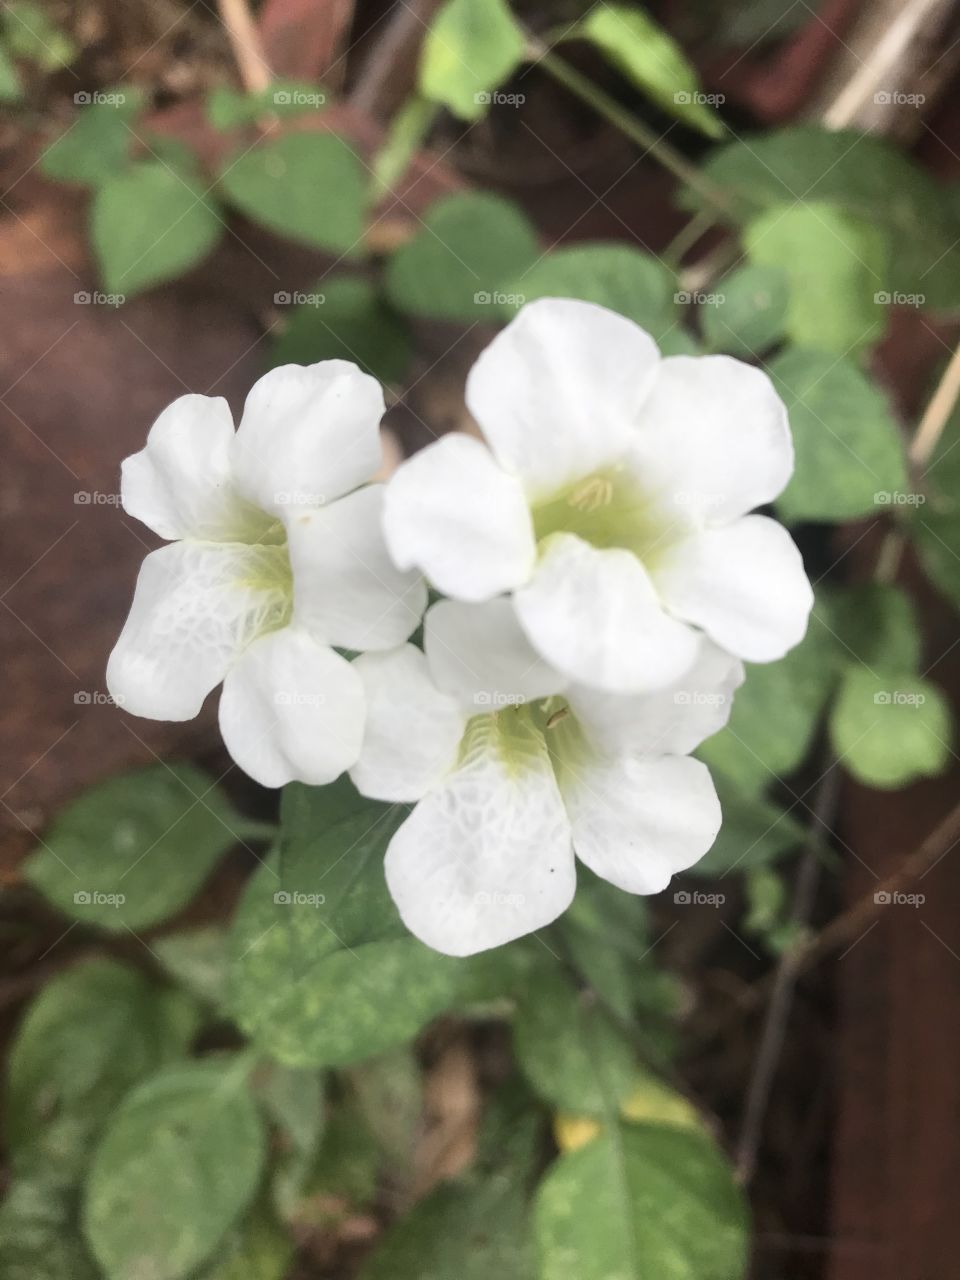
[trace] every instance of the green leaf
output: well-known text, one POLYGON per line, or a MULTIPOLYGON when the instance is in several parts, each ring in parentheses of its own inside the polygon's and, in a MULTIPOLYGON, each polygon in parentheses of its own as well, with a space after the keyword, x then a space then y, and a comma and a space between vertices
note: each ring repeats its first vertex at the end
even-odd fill
MULTIPOLYGON (((902 294, 937 308, 960 306, 960 250, 948 192, 888 140, 851 131, 829 131, 814 125, 797 125, 738 140, 713 152, 703 169, 705 178, 737 201, 741 220, 748 221, 770 206, 825 201, 842 207, 849 213, 884 230, 889 245, 888 278, 877 288, 902 294)), ((683 197, 686 208, 701 208, 701 198, 687 188, 683 197)))
POLYGON ((272 1177, 272 1198, 278 1214, 285 1219, 293 1218, 303 1193, 306 1181, 315 1160, 324 1131, 325 1105, 321 1078, 317 1072, 292 1069, 273 1062, 260 1069, 253 1080, 256 1094, 267 1115, 278 1131, 280 1151, 272 1177))
POLYGON ((696 754, 747 794, 757 794, 770 783, 791 774, 805 759, 825 706, 840 676, 842 653, 834 634, 832 618, 826 599, 818 595, 804 640, 777 663, 749 666, 746 681, 736 694, 728 726, 701 746, 696 754))
POLYGON ((648 329, 669 355, 669 339, 679 331, 675 301, 676 279, 659 260, 630 247, 597 243, 579 245, 552 251, 509 280, 504 288, 517 300, 500 307, 503 318, 510 318, 522 304, 543 297, 562 297, 597 303, 623 315, 648 329))
POLYGON ((300 243, 353 257, 359 253, 363 235, 364 182, 360 162, 345 141, 332 133, 306 132, 286 135, 227 160, 219 178, 223 195, 247 217, 275 232, 300 243))
POLYGON ((16 1179, 8 1189, 0 1209, 0 1274, 7 1280, 100 1280, 100 1274, 87 1253, 75 1222, 75 1196, 49 1177, 42 1174, 29 1179, 16 1179))
POLYGON ((535 1208, 535 1231, 540 1253, 540 1280, 665 1280, 743 1280, 747 1262, 747 1212, 726 1162, 707 1136, 690 1129, 642 1124, 608 1131, 579 1149, 559 1157, 540 1185, 535 1208))
POLYGON ((859 584, 836 593, 832 607, 835 628, 844 660, 871 668, 877 666, 890 670, 913 672, 919 667, 921 656, 921 635, 914 607, 908 596, 897 587, 875 584, 859 584))
POLYGON ((525 1091, 507 1094, 502 1090, 496 1094, 484 1117, 474 1167, 467 1176, 439 1186, 390 1228, 360 1276, 362 1280, 486 1280, 535 1280, 537 1275, 530 1238, 527 1188, 540 1137, 537 1113, 525 1091))
POLYGON ((724 136, 725 130, 710 97, 702 93, 697 73, 676 41, 645 12, 623 5, 601 3, 591 8, 586 18, 567 33, 565 38, 581 38, 590 41, 638 88, 671 115, 713 138, 724 136))
POLYGON ((459 118, 469 121, 478 119, 487 111, 493 91, 513 73, 523 60, 526 41, 505 0, 445 0, 435 15, 424 40, 419 67, 419 91, 427 99, 446 107, 459 118))
POLYGON ((362 1272, 361 1280, 488 1280, 536 1280, 537 1273, 528 1233, 526 1204, 513 1185, 499 1177, 487 1183, 474 1181, 441 1185, 394 1224, 362 1272))
POLYGON ((619 1105, 629 1094, 636 1079, 636 1062, 632 1046, 609 1015, 598 1006, 594 994, 578 991, 555 962, 530 976, 521 992, 514 1027, 514 1046, 519 1066, 537 1093, 555 1107, 578 1114, 604 1115, 610 1105, 619 1105))
POLYGON ((888 239, 880 229, 836 205, 814 201, 774 206, 749 222, 742 233, 749 260, 756 265, 786 270, 790 285, 786 335, 799 345, 845 355, 869 345, 882 336, 887 317, 886 307, 878 304, 887 275, 888 239))
POLYGON ((81 795, 58 818, 23 868, 26 879, 69 917, 116 932, 141 929, 170 917, 189 901, 223 854, 238 840, 233 827, 239 821, 226 800, 206 775, 189 765, 154 766, 101 783, 81 795))
POLYGON ((782 339, 785 331, 790 289, 787 273, 781 266, 767 266, 747 265, 723 278, 717 287, 722 301, 716 305, 701 307, 699 313, 705 339, 711 351, 727 353, 744 359, 754 359, 782 339))
POLYGON ((202 1273, 202 1280, 285 1280, 294 1252, 294 1244, 290 1238, 271 1217, 268 1210, 260 1206, 243 1222, 229 1233, 218 1249, 218 1258, 213 1267, 202 1273))
POLYGON ((960 441, 958 437, 960 415, 954 413, 923 473, 923 484, 927 492, 901 495, 900 501, 907 505, 910 515, 909 529, 925 568, 932 581, 956 609, 960 609, 960 441))
POLYGON ((423 1082, 418 1062, 410 1046, 403 1046, 350 1068, 349 1078, 358 1106, 368 1125, 394 1169, 409 1175, 422 1122, 423 1104, 423 1082))
MULTIPOLYGON (((307 364, 334 358, 352 361, 384 383, 398 382, 403 378, 412 357, 412 341, 404 321, 385 302, 373 284, 365 279, 343 275, 322 280, 312 294, 303 295, 304 301, 292 309, 286 327, 271 351, 271 365, 294 363, 307 364)), ((288 298, 294 300, 299 295, 277 294, 274 299, 285 305, 288 298)))
MULTIPOLYGON (((93 959, 56 975, 29 1006, 11 1050, 7 1078, 6 1113, 7 1144, 16 1160, 53 1124, 75 1120, 79 1160, 86 1160, 83 1145, 94 1134, 127 1090, 161 1064, 184 1054, 194 1029, 181 1018, 182 1007, 137 971, 109 959, 93 959)), ((70 1136, 63 1126, 56 1141, 70 1136)))
POLYGON ((435 104, 414 93, 394 115, 389 123, 385 142, 376 153, 372 163, 373 172, 367 199, 375 205, 393 189, 406 172, 434 122, 438 110, 435 104))
POLYGON ((906 472, 901 437, 883 392, 851 361, 821 352, 792 348, 773 360, 768 370, 789 411, 795 454, 795 474, 775 505, 785 521, 812 520, 839 521, 877 512, 906 488, 906 472))
POLYGON ((470 971, 470 964, 437 954, 407 933, 387 891, 382 864, 387 843, 406 814, 402 809, 369 803, 367 808, 322 831, 285 819, 282 851, 251 879, 233 926, 232 1005, 241 1027, 266 1053, 290 1066, 333 1065, 357 1061, 412 1038, 429 1019, 455 1002, 470 971))
POLYGON ((13 103, 22 100, 23 90, 17 69, 5 48, 0 43, 0 102, 13 103))
MULTIPOLYGON (((370 1129, 353 1093, 338 1101, 329 1114, 319 1155, 308 1182, 307 1191, 313 1197, 331 1201, 343 1201, 342 1216, 347 1216, 351 1208, 374 1200, 379 1179, 382 1156, 381 1148, 370 1129)), ((337 1215, 335 1209, 332 1214, 322 1214, 319 1221, 324 1224, 337 1215)))
POLYGON ((636 959, 648 950, 648 912, 643 898, 625 893, 581 867, 578 871, 577 893, 573 903, 557 924, 574 967, 584 980, 618 1016, 626 1021, 632 1021, 638 990, 646 977, 636 959))
POLYGON ((799 807, 791 812, 759 796, 747 794, 717 771, 714 778, 721 804, 723 822, 715 843, 705 857, 686 873, 698 877, 722 877, 732 872, 750 872, 773 863, 802 844, 807 835, 801 820, 806 811, 799 807))
POLYGON ((224 226, 214 206, 190 172, 177 172, 161 161, 143 161, 122 172, 107 177, 95 194, 91 208, 91 234, 105 288, 112 293, 129 296, 185 273, 206 257, 220 239, 224 226))
POLYGON ((69 65, 78 55, 77 46, 68 34, 60 30, 39 5, 26 0, 7 0, 3 12, 3 22, 7 49, 12 57, 30 62, 47 72, 52 72, 69 65))
POLYGON ((879 788, 898 788, 921 777, 940 774, 949 762, 952 731, 950 706, 939 690, 928 681, 911 674, 887 670, 872 671, 853 666, 846 673, 829 723, 833 746, 845 768, 862 783, 879 788))
POLYGON ((299 81, 275 80, 264 90, 249 94, 226 86, 217 86, 210 92, 206 105, 206 116, 211 125, 219 131, 228 131, 267 116, 286 118, 324 109, 328 97, 319 86, 299 81))
POLYGON ((264 1160, 264 1138, 258 1112, 236 1060, 211 1059, 164 1069, 126 1096, 96 1152, 86 1192, 83 1225, 93 1253, 109 1280, 181 1280, 209 1259, 255 1194, 264 1160))
POLYGON ((171 934, 152 940, 151 949, 169 976, 199 1000, 215 1008, 222 1006, 225 1000, 228 962, 227 932, 218 926, 206 926, 171 934))
POLYGON ((143 107, 143 96, 137 89, 123 88, 100 95, 97 101, 82 106, 73 124, 46 149, 39 162, 40 171, 51 179, 96 187, 129 166, 131 146, 135 140, 130 128, 143 107))
POLYGON ((497 322, 505 284, 518 276, 535 261, 539 253, 534 229, 520 209, 502 198, 486 193, 462 193, 439 200, 431 207, 418 234, 395 253, 387 268, 386 285, 390 298, 399 309, 418 315, 470 322, 497 322))

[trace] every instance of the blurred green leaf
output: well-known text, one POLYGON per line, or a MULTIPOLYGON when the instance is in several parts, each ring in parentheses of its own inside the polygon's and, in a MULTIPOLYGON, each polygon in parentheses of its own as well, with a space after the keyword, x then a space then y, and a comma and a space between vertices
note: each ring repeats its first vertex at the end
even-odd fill
POLYGON ((576 1114, 604 1115, 609 1105, 621 1105, 636 1081, 636 1058, 632 1046, 613 1019, 597 1003, 595 994, 578 991, 556 961, 530 974, 519 996, 514 1029, 514 1046, 518 1064, 537 1093, 555 1107, 576 1114))
POLYGON ((395 1171, 409 1177, 422 1120, 423 1106, 423 1082, 419 1064, 410 1046, 403 1046, 358 1064, 349 1070, 349 1078, 359 1109, 395 1171))
MULTIPOLYGON (((888 279, 877 288, 911 297, 921 294, 926 305, 934 307, 960 306, 960 248, 949 193, 890 141, 850 130, 830 131, 815 125, 795 125, 735 141, 713 152, 702 169, 706 179, 736 199, 740 218, 748 222, 770 206, 824 201, 839 205, 851 214, 884 230, 889 244, 888 279)), ((687 188, 682 197, 687 208, 701 208, 702 198, 687 188)))
POLYGON ((91 234, 105 288, 110 292, 129 296, 181 275, 202 261, 220 240, 224 227, 215 207, 191 172, 177 172, 166 163, 152 160, 140 162, 125 171, 108 177, 95 193, 91 209, 91 234))
POLYGON ((13 103, 20 101, 24 95, 18 72, 7 51, 0 43, 0 102, 13 103))
POLYGON ((627 894, 592 874, 586 867, 579 867, 577 893, 573 903, 557 924, 572 962, 578 973, 619 1017, 627 1021, 632 1020, 639 990, 643 987, 647 976, 637 958, 649 949, 648 916, 645 900, 638 896, 627 894))
POLYGON ((100 1280, 100 1274, 87 1253, 75 1220, 75 1196, 48 1176, 41 1174, 31 1178, 15 1180, 7 1191, 0 1209, 0 1272, 5 1280, 100 1280))
POLYGON ((423 44, 419 67, 419 91, 427 99, 446 107, 455 115, 467 121, 479 119, 488 109, 492 92, 514 72, 524 59, 525 39, 505 0, 445 0, 431 22, 423 44))
MULTIPOLYGON (((342 1201, 341 1216, 347 1216, 353 1208, 371 1201, 376 1193, 383 1158, 381 1148, 371 1130, 354 1094, 350 1093, 335 1100, 330 1108, 319 1154, 305 1188, 309 1196, 328 1201, 342 1201)), ((337 1217, 336 1209, 331 1204, 328 1208, 320 1207, 318 1217, 314 1219, 318 1225, 327 1225, 331 1217, 337 1217)))
POLYGON ((907 481, 901 437, 884 394, 852 361, 823 352, 792 348, 774 359, 768 370, 789 411, 795 454, 795 469, 792 479, 775 505, 785 521, 812 520, 837 521, 875 513, 906 488, 907 481))
POLYGON ((925 492, 911 493, 904 498, 909 512, 909 529, 925 568, 934 584, 956 608, 960 611, 960 438, 960 414, 954 412, 923 471, 921 479, 925 492))
POLYGON ((174 933, 152 940, 151 948, 168 975, 198 999, 216 1009, 225 1001, 228 961, 227 935, 225 929, 215 926, 207 926, 174 933))
POLYGON ((487 193, 462 193, 443 198, 432 206, 416 236, 395 253, 387 268, 386 285, 391 300, 399 309, 418 315, 468 322, 497 323, 500 296, 506 285, 534 262, 539 254, 534 229, 522 211, 508 201, 487 193))
POLYGON ((791 812, 759 796, 747 794, 716 770, 714 779, 721 802, 723 822, 715 843, 705 857, 687 871, 690 876, 722 877, 732 872, 747 873, 776 861, 802 844, 807 836, 801 820, 806 812, 801 807, 791 812))
POLYGON ((217 86, 211 90, 206 103, 206 116, 211 125, 219 131, 227 131, 267 116, 286 118, 324 109, 328 98, 321 86, 299 81, 275 80, 265 90, 248 93, 225 86, 217 86))
MULTIPOLYGON (((128 1089, 157 1067, 184 1054, 195 1028, 179 999, 174 1000, 139 972, 109 959, 93 959, 58 974, 46 985, 30 1006, 20 1026, 10 1054, 7 1078, 6 1117, 7 1145, 15 1162, 47 1127, 66 1118, 79 1123, 76 1156, 85 1162, 88 1143, 128 1089)), ((44 1162, 47 1170, 53 1162, 49 1149, 44 1162)))
POLYGON ((2 12, 2 18, 7 50, 15 58, 30 62, 47 72, 55 71, 70 64, 78 56, 78 49, 71 37, 57 26, 40 5, 26 0, 6 0, 2 12))
POLYGON ((305 302, 291 310, 288 323, 271 351, 270 365, 293 363, 307 364, 334 358, 352 361, 382 382, 389 383, 401 381, 413 356, 411 338, 403 319, 390 308, 372 283, 365 279, 341 275, 322 280, 305 302))
POLYGON ((504 318, 510 318, 522 304, 543 297, 568 297, 602 305, 625 316, 648 329, 668 354, 678 353, 670 348, 671 338, 680 332, 674 295, 677 287, 675 277, 659 260, 628 246, 587 243, 548 252, 507 282, 504 288, 518 300, 500 307, 504 318))
POLYGON ((359 254, 363 235, 364 178, 360 162, 345 141, 331 133, 307 132, 288 134, 227 159, 219 178, 223 194, 241 213, 280 235, 305 244, 349 256, 359 254))
POLYGON ((377 152, 372 163, 373 171, 368 198, 374 205, 394 189, 398 182, 402 179, 437 115, 437 105, 414 93, 394 115, 389 123, 385 142, 377 152))
POLYGON ((876 584, 857 584, 836 593, 832 608, 835 631, 842 646, 841 655, 846 662, 906 672, 915 671, 921 662, 921 636, 915 609, 909 597, 898 587, 876 584))
POLYGON ((600 3, 591 8, 584 19, 567 32, 564 38, 586 39, 596 46, 632 83, 669 114, 713 138, 722 137, 726 131, 708 96, 702 93, 697 73, 676 41, 643 10, 620 4, 600 3))
POLYGON ((429 1019, 455 1002, 469 973, 469 964, 432 951, 407 933, 389 895, 383 875, 383 857, 390 838, 406 814, 399 808, 367 802, 367 807, 323 831, 292 814, 285 795, 281 852, 252 877, 233 925, 232 1007, 242 1028, 266 1053, 290 1066, 332 1065, 354 1062, 412 1038, 429 1019))
POLYGON ((279 1132, 280 1153, 276 1161, 272 1181, 272 1200, 280 1218, 288 1219, 294 1216, 316 1157, 324 1131, 325 1109, 322 1080, 317 1071, 297 1070, 272 1062, 259 1069, 253 1080, 256 1095, 269 1119, 279 1132))
POLYGON ((774 205, 747 224, 742 235, 749 260, 756 265, 786 270, 790 283, 786 335, 800 346, 847 355, 873 343, 883 335, 889 309, 877 302, 887 278, 888 239, 879 228, 838 206, 823 201, 774 205))
POLYGON ((264 1137, 259 1115, 237 1060, 216 1058, 164 1068, 126 1097, 96 1151, 86 1191, 84 1225, 87 1239, 108 1280, 181 1280, 209 1259, 254 1196, 264 1161, 264 1137))
POLYGON ((549 1169, 538 1190, 534 1221, 540 1259, 539 1280, 617 1280, 621 1277, 654 1277, 675 1280, 742 1280, 747 1266, 747 1211, 728 1164, 706 1135, 691 1129, 640 1124, 619 1126, 559 1158, 549 1169))
POLYGON ((69 917, 116 932, 141 929, 170 917, 189 901, 220 858, 238 839, 233 828, 241 821, 207 775, 188 765, 158 765, 108 780, 88 790, 66 808, 45 835, 42 846, 31 855, 24 867, 25 878, 69 917))
POLYGON ((217 1250, 219 1258, 210 1269, 203 1271, 201 1280, 282 1280, 287 1274, 295 1250, 293 1242, 287 1234, 273 1219, 266 1207, 258 1206, 248 1218, 229 1232, 217 1250))
POLYGON ((697 755, 747 795, 755 795, 771 783, 792 773, 806 758, 827 700, 835 688, 842 668, 843 652, 836 639, 828 599, 818 594, 804 640, 777 663, 748 666, 746 682, 736 693, 729 725, 698 748, 697 755))
POLYGON ((537 1273, 529 1233, 528 1185, 540 1135, 536 1110, 527 1094, 499 1091, 488 1106, 479 1135, 477 1157, 469 1174, 439 1186, 391 1227, 361 1273, 361 1280, 488 1280, 536 1280, 537 1273))
POLYGON ((73 124, 45 150, 39 162, 39 168, 44 175, 54 180, 96 186, 130 165, 130 150, 136 140, 130 128, 142 109, 143 97, 139 90, 123 87, 101 95, 99 100, 81 106, 73 124))
POLYGON ((845 674, 830 720, 831 739, 844 767, 861 782, 879 788, 899 788, 921 777, 940 774, 949 762, 952 731, 950 706, 933 684, 908 672, 881 669, 874 672, 852 665, 845 674))
POLYGON ((701 306, 699 313, 704 336, 711 351, 727 353, 745 359, 754 359, 782 339, 785 331, 790 288, 786 271, 780 266, 747 265, 724 277, 716 287, 723 301, 713 306, 701 306))

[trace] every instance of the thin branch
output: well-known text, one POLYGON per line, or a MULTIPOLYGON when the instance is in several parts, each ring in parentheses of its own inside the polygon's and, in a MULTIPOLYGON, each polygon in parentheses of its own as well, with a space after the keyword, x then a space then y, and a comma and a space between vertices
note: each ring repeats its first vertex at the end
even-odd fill
POLYGON ((266 59, 259 33, 246 0, 218 0, 218 8, 229 38, 242 84, 248 93, 260 93, 268 88, 272 79, 272 72, 266 59))

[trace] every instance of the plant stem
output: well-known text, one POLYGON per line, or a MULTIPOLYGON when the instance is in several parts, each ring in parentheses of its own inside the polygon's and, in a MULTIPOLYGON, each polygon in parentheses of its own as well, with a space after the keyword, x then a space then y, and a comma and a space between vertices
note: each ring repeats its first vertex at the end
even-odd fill
POLYGON ((700 170, 645 123, 635 117, 602 89, 535 38, 527 36, 529 58, 633 141, 648 152, 680 181, 694 191, 722 217, 728 220, 733 219, 733 210, 725 193, 704 177, 700 170))
POLYGON ((666 247, 660 256, 677 270, 684 256, 717 222, 715 215, 705 210, 701 210, 688 220, 666 247))

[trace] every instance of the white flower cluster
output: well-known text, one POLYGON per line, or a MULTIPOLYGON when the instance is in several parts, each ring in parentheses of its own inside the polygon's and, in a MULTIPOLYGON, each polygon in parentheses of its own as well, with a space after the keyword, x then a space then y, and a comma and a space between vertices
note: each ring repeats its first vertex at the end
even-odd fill
POLYGON ((144 560, 130 614, 108 665, 108 690, 129 712, 161 719, 188 719, 221 680, 220 726, 236 763, 264 785, 328 783, 346 770, 363 795, 416 805, 387 849, 386 879, 405 923, 425 943, 450 954, 473 954, 552 922, 573 900, 576 856, 599 875, 632 893, 654 893, 707 852, 720 826, 720 808, 709 772, 689 752, 725 724, 746 661, 774 661, 802 638, 813 599, 798 551, 780 524, 750 511, 778 496, 792 472, 793 456, 785 409, 764 373, 725 356, 661 358, 654 341, 634 323, 593 304, 547 298, 526 306, 480 357, 467 380, 467 403, 487 442, 460 433, 446 436, 401 466, 386 486, 366 483, 380 466, 381 391, 376 381, 343 360, 274 369, 252 388, 236 432, 224 400, 184 395, 159 416, 143 450, 122 465, 123 508, 170 542, 144 560), (423 621, 423 650, 406 642, 423 621), (444 597, 427 610, 427 582, 444 597))

